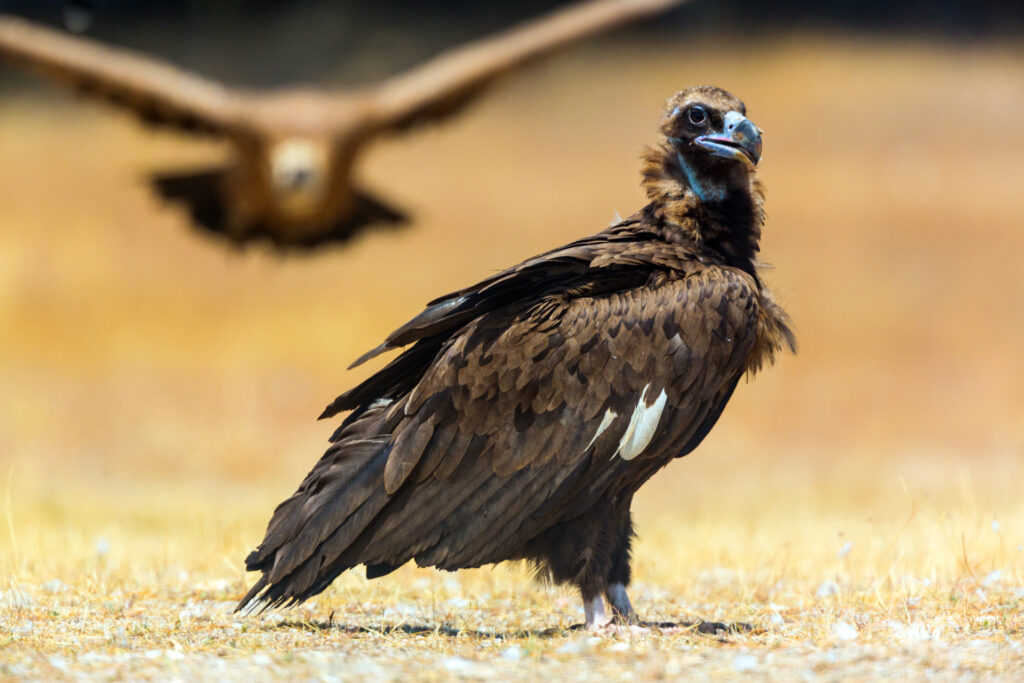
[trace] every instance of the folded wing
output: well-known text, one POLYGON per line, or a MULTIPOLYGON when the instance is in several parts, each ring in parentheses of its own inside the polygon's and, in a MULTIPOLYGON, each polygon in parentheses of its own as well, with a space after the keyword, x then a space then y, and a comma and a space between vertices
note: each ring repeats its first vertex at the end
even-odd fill
POLYGON ((691 450, 710 429, 744 370, 755 337, 757 302, 748 278, 733 271, 714 269, 677 279, 654 274, 642 284, 614 291, 580 296, 566 291, 535 297, 527 307, 505 305, 482 313, 447 336, 437 353, 404 367, 388 366, 362 386, 402 386, 401 372, 417 376, 412 385, 361 405, 344 423, 330 449, 293 497, 278 507, 263 543, 247 560, 248 569, 265 572, 242 604, 255 600, 272 605, 302 600, 324 589, 342 571, 363 563, 376 576, 413 559, 420 565, 456 569, 527 556, 529 540, 554 524, 578 516, 620 490, 634 489, 666 462, 691 450))

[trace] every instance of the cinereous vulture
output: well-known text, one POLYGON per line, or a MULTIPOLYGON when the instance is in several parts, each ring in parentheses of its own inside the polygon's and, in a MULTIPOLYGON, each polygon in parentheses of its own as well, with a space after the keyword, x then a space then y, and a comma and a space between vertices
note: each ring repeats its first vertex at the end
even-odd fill
POLYGON ((364 564, 369 578, 382 576, 409 562, 451 571, 514 559, 532 561, 555 580, 575 585, 582 595, 588 629, 635 617, 625 590, 630 582, 631 501, 638 488, 664 465, 691 452, 711 430, 740 380, 795 345, 788 318, 765 286, 756 267, 764 198, 754 169, 761 155, 761 132, 746 116, 743 102, 717 87, 690 87, 669 99, 657 144, 645 153, 642 173, 648 204, 630 217, 598 233, 530 259, 470 287, 435 300, 356 363, 401 346, 405 349, 387 366, 328 405, 322 418, 351 410, 334 434, 330 447, 294 493, 276 509, 261 545, 246 558, 247 569, 262 573, 239 607, 294 604, 322 591, 343 571, 364 564))

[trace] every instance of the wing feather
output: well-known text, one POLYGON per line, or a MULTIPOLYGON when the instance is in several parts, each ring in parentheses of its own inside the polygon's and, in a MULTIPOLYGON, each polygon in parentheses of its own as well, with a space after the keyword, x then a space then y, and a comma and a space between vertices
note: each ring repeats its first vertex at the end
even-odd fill
MULTIPOLYGON (((439 394, 450 400, 461 429, 473 429, 475 441, 486 442, 477 452, 456 455, 462 465, 450 465, 447 453, 431 452, 432 442, 419 457, 430 463, 435 476, 458 482, 458 470, 468 459, 489 454, 496 477, 507 477, 525 468, 539 470, 552 461, 569 466, 593 450, 595 459, 608 459, 642 401, 651 406, 660 392, 666 392, 665 419, 696 431, 723 391, 743 372, 746 355, 754 342, 757 309, 752 289, 729 286, 742 276, 716 273, 667 284, 655 290, 643 288, 611 296, 611 305, 588 298, 565 302, 560 308, 558 330, 547 335, 557 348, 573 348, 580 362, 569 364, 559 353, 550 353, 536 362, 523 362, 531 354, 527 331, 533 327, 529 312, 518 312, 511 321, 499 315, 479 317, 461 336, 464 340, 485 335, 490 325, 503 330, 490 344, 452 343, 420 381, 416 393, 423 405, 439 394), (560 420, 551 420, 551 410, 534 411, 535 399, 542 391, 524 395, 515 388, 541 384, 545 393, 564 401, 560 420), (675 309, 675 323, 654 324, 652 312, 666 306, 675 309), (608 410, 619 417, 595 437, 608 410), (604 370, 588 378, 579 371, 584 363, 604 370), (595 335, 603 337, 582 354, 578 339, 588 341, 595 335), (711 345, 707 337, 724 329, 726 337, 711 345), (677 290, 690 294, 675 308, 677 290), (462 368, 455 376, 443 370, 449 366, 462 368), (496 388, 496 398, 482 398, 496 388), (604 399, 588 402, 590 395, 604 399)), ((388 459, 402 459, 401 449, 395 448, 388 459)), ((401 425, 395 444, 403 440, 401 425)), ((673 429, 684 437, 688 429, 673 429)), ((651 452, 652 457, 667 456, 651 452)))
MULTIPOLYGON (((690 274, 594 295, 542 295, 533 306, 503 306, 476 316, 445 340, 408 394, 391 404, 359 409, 340 433, 349 435, 336 442, 288 505, 284 521, 276 521, 249 568, 263 568, 266 575, 255 595, 270 604, 307 597, 324 588, 339 572, 359 564, 393 568, 409 561, 449 569, 474 566, 525 555, 530 539, 545 529, 633 489, 665 463, 695 447, 714 423, 747 365, 758 325, 757 293, 747 275, 727 269, 701 267, 690 274), (368 432, 387 443, 365 451, 363 465, 347 463, 339 456, 368 432), (344 482, 343 471, 361 473, 344 482)), ((371 386, 392 387, 394 380, 370 378, 371 386)))
POLYGON ((92 95, 129 109, 145 122, 172 125, 186 130, 210 133, 223 133, 234 129, 241 124, 242 96, 213 81, 208 80, 146 55, 125 49, 112 48, 87 38, 73 36, 11 15, 0 15, 0 57, 25 67, 85 94, 92 95))
POLYGON ((425 63, 382 84, 371 96, 377 115, 379 130, 397 130, 430 120, 438 120, 454 113, 476 97, 497 79, 568 44, 619 25, 657 14, 682 3, 686 0, 590 0, 563 8, 493 36, 452 49, 425 63))

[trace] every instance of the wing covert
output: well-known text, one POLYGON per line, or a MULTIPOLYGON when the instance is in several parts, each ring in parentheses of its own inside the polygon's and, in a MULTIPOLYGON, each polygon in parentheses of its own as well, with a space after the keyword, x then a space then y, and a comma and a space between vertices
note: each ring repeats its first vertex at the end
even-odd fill
POLYGON ((360 562, 400 564, 414 556, 419 564, 443 567, 477 566, 526 541, 554 519, 567 519, 649 475, 672 459, 693 449, 713 425, 743 372, 754 344, 758 311, 756 294, 747 276, 731 270, 709 269, 692 276, 596 297, 542 300, 529 310, 507 316, 498 311, 482 316, 453 338, 410 394, 390 407, 394 426, 383 479, 390 513, 361 537, 360 545, 337 560, 340 566, 360 562))
POLYGON ((550 463, 572 464, 590 453, 593 461, 671 456, 701 424, 742 373, 754 342, 758 316, 756 295, 744 276, 727 270, 707 270, 689 277, 602 296, 571 299, 553 296, 510 318, 498 311, 475 320, 447 346, 403 403, 404 419, 398 427, 388 465, 396 474, 386 488, 393 493, 414 471, 416 478, 455 477, 466 456, 456 445, 482 441, 477 457, 486 453, 498 477, 526 468, 541 468, 550 463), (436 441, 429 437, 440 429, 449 430, 436 441))

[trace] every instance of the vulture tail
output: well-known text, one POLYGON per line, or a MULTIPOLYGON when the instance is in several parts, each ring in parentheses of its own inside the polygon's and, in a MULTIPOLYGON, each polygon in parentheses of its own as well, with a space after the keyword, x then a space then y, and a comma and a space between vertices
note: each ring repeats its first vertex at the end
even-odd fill
POLYGON ((279 249, 314 250, 325 246, 344 244, 371 228, 384 227, 400 227, 408 222, 408 216, 404 212, 357 188, 354 192, 353 203, 348 212, 334 218, 324 225, 300 230, 271 224, 256 224, 241 237, 242 241, 266 239, 279 249))
POLYGON ((240 226, 232 224, 227 205, 227 170, 224 166, 197 170, 151 174, 148 180, 153 189, 165 200, 185 207, 195 225, 209 233, 228 240, 239 246, 255 241, 268 241, 276 247, 303 250, 311 250, 327 244, 347 242, 370 226, 400 226, 408 221, 408 215, 365 192, 356 190, 353 204, 350 211, 323 226, 298 230, 293 226, 260 219, 240 226))
POLYGON ((181 172, 155 173, 149 177, 149 183, 160 196, 173 203, 182 204, 187 207, 192 220, 198 225, 212 232, 223 233, 227 230, 227 214, 224 202, 226 169, 221 166, 206 169, 181 172))
POLYGON ((332 445, 292 496, 277 507, 268 526, 264 540, 245 560, 248 571, 261 571, 262 575, 236 607, 236 612, 298 603, 320 592, 342 572, 362 562, 357 558, 351 562, 343 555, 377 516, 390 499, 381 484, 390 448, 388 435, 348 438, 332 445))

